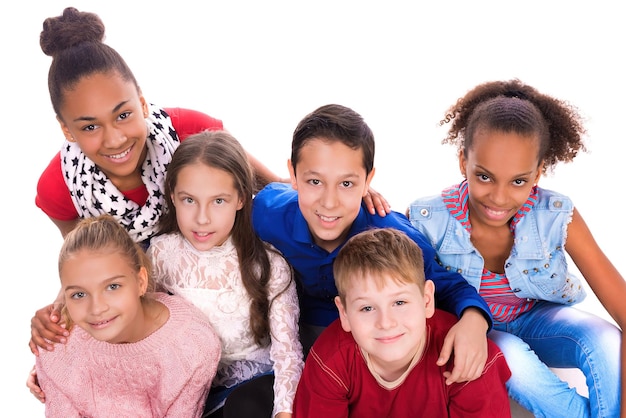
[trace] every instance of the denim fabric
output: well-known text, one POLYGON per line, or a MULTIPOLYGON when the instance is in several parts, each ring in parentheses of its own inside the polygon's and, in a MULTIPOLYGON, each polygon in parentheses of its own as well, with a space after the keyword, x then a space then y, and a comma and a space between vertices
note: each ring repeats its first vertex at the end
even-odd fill
POLYGON ((610 417, 619 417, 620 369, 620 353, 621 331, 614 325, 598 317, 575 308, 547 302, 539 302, 531 311, 508 323, 494 322, 494 328, 488 335, 501 349, 513 374, 506 386, 511 397, 538 417, 554 418, 587 417, 599 418, 610 417), (589 399, 579 394, 556 376, 548 367, 563 368, 579 368, 585 376, 589 394, 589 399))
MULTIPOLYGON (((573 211, 571 199, 555 192, 539 188, 537 204, 516 225, 514 246, 505 264, 505 272, 512 289, 518 297, 539 300, 533 309, 509 323, 494 322, 494 328, 488 335, 502 350, 513 375, 506 385, 512 398, 539 417, 619 417, 619 381, 621 330, 602 319, 569 306, 583 300, 585 292, 579 280, 568 271, 565 243, 567 230, 573 211), (572 367, 581 369, 585 376, 590 395, 588 399, 579 395, 551 371, 548 367, 572 367)), ((483 258, 470 242, 470 235, 463 225, 450 214, 440 195, 416 200, 410 207, 410 220, 415 227, 427 236, 436 251, 441 264, 446 268, 462 274, 478 291, 484 264, 483 258)))
MULTIPOLYGON (((505 273, 512 289, 518 297, 531 299, 544 300, 571 305, 582 301, 586 295, 579 279, 567 269, 567 259, 564 246, 567 227, 573 212, 573 205, 570 199, 555 192, 539 188, 537 204, 516 224, 514 246, 505 264, 505 273)), ((470 235, 463 225, 451 216, 440 195, 414 201, 410 206, 410 222, 420 231, 427 236, 437 253, 437 257, 444 268, 461 273, 473 287, 479 290, 484 261, 482 257, 470 241, 470 235)))

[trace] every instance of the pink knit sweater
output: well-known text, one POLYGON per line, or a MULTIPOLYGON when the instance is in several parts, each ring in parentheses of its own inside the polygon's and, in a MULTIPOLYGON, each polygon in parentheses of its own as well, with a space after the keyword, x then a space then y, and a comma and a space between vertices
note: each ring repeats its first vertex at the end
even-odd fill
POLYGON ((128 344, 111 344, 96 340, 79 327, 74 327, 66 345, 57 344, 52 352, 41 350, 37 362, 37 372, 38 380, 46 396, 46 417, 179 417, 183 418, 200 417, 211 382, 215 374, 221 351, 220 342, 204 314, 181 297, 157 294, 155 298, 166 305, 170 312, 170 317, 162 327, 142 341, 128 344))

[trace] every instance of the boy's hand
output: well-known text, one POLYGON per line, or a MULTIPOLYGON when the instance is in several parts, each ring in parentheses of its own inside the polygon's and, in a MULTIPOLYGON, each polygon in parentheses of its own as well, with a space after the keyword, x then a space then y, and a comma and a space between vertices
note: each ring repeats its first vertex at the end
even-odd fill
POLYGON ((45 403, 45 394, 38 385, 37 375, 35 366, 33 367, 28 377, 26 384, 30 391, 40 402, 45 403))
POLYGON ((36 356, 39 354, 38 347, 51 351, 53 350, 53 343, 65 343, 66 339, 69 335, 69 331, 65 328, 65 324, 58 324, 61 317, 59 309, 53 304, 38 310, 35 315, 31 320, 31 338, 29 345, 31 352, 36 356))
POLYGON ((488 327, 487 321, 477 309, 469 308, 464 311, 460 320, 451 328, 446 336, 437 364, 441 366, 446 365, 453 351, 454 353, 454 364, 452 372, 443 372, 446 379, 446 384, 456 383, 474 380, 481 376, 486 362, 488 353, 486 332, 488 327))
POLYGON ((367 210, 372 214, 378 213, 382 217, 386 216, 391 210, 390 205, 383 196, 374 190, 370 187, 368 192, 363 198, 363 200, 366 205, 367 210))

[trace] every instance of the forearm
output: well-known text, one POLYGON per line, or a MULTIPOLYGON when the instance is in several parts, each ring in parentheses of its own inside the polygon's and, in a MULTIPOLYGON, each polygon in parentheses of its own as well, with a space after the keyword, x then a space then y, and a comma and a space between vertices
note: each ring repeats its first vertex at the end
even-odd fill
POLYGON ((268 184, 274 182, 285 182, 286 180, 277 175, 255 157, 248 152, 246 152, 250 163, 253 169, 254 173, 257 190, 260 190, 268 184))

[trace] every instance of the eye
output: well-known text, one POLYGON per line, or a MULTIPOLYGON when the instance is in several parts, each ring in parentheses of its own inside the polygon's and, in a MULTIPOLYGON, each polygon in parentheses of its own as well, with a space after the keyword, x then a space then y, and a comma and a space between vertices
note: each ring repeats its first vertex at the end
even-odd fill
POLYGON ((523 179, 517 179, 513 181, 513 184, 517 186, 522 186, 526 184, 527 182, 527 180, 523 179))
POLYGON ((219 198, 215 199, 216 206, 217 205, 221 205, 225 203, 225 200, 222 198, 219 198))
POLYGON ((123 120, 129 117, 130 116, 130 112, 125 112, 121 113, 118 117, 119 120, 123 120))
POLYGON ((321 181, 317 179, 310 179, 312 180, 308 180, 308 183, 312 185, 316 186, 321 184, 321 181))
POLYGON ((490 181, 490 177, 488 175, 484 174, 477 174, 477 177, 480 182, 488 182, 490 181))
POLYGON ((343 181, 342 183, 341 181, 341 186, 345 188, 349 188, 353 186, 353 182, 349 181, 343 181))
POLYGON ((186 197, 182 198, 182 200, 183 202, 188 204, 192 204, 194 203, 194 199, 190 197, 186 197))
POLYGON ((76 292, 70 295, 71 299, 80 299, 86 296, 84 292, 76 292))
POLYGON ((401 300, 397 301, 396 301, 393 303, 397 306, 402 306, 406 304, 408 302, 401 300))
POLYGON ((121 286, 122 285, 115 283, 113 283, 107 286, 108 291, 109 290, 115 290, 120 288, 121 286))
POLYGON ((360 309, 361 312, 370 312, 374 309, 370 306, 365 306, 360 309))
POLYGON ((86 132, 92 131, 96 129, 96 126, 93 124, 89 124, 91 125, 88 125, 82 128, 83 131, 88 131, 86 132))

